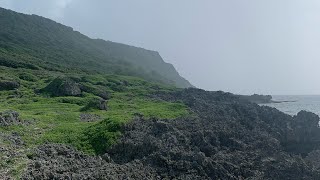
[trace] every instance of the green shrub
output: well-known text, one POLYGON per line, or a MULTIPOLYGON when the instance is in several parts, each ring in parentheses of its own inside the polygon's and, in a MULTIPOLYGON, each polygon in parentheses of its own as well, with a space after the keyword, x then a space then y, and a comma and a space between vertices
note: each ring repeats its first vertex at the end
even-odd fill
POLYGON ((107 110, 107 107, 106 100, 99 98, 95 98, 97 97, 90 99, 85 107, 82 108, 81 111, 94 110, 94 109, 97 110, 107 110))
POLYGON ((109 99, 109 95, 106 89, 106 88, 99 86, 95 86, 89 83, 81 83, 81 90, 85 92, 93 94, 104 99, 109 99))
POLYGON ((86 129, 84 133, 87 138, 89 143, 93 148, 96 154, 100 154, 105 153, 106 150, 111 146, 117 142, 117 140, 121 135, 121 128, 123 125, 123 123, 109 119, 106 119, 102 121, 94 125, 93 125, 86 129))
POLYGON ((35 82, 39 79, 38 78, 32 74, 25 72, 20 74, 19 73, 19 78, 26 81, 35 82))
POLYGON ((56 98, 58 102, 64 103, 75 104, 81 106, 83 106, 87 104, 88 99, 83 98, 79 97, 59 97, 57 98, 56 98))

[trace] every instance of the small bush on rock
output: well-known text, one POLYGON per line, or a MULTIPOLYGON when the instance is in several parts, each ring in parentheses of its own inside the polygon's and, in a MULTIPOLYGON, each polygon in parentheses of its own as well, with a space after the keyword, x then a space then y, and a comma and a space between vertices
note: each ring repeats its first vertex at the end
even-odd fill
POLYGON ((110 120, 111 119, 106 119, 94 125, 89 127, 85 132, 85 136, 87 137, 89 142, 92 146, 96 153, 99 154, 104 153, 109 147, 117 142, 117 140, 121 135, 121 128, 123 125, 122 123, 110 120))

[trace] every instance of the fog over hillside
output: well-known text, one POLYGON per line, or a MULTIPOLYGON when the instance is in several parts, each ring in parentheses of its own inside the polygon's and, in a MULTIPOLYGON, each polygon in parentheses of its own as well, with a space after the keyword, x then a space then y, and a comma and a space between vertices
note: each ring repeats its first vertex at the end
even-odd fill
POLYGON ((209 90, 221 90, 244 94, 260 93, 267 94, 320 94, 320 83, 315 83, 320 75, 318 68, 320 64, 319 57, 320 27, 319 23, 320 3, 316 0, 284 0, 280 1, 274 0, 265 1, 247 0, 238 1, 206 0, 197 1, 189 0, 140 0, 136 1, 116 0, 99 1, 67 0, 50 0, 44 1, 30 0, 26 1, 10 0, 4 0, 0 2, 0 6, 21 12, 45 16, 72 27, 91 37, 114 41, 154 50, 159 51, 165 61, 173 64, 182 76, 189 80, 195 86, 209 90))

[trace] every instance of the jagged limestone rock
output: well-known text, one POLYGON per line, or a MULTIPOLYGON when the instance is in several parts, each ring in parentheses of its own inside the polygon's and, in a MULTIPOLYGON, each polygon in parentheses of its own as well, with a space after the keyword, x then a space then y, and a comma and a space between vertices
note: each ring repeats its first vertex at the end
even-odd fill
POLYGON ((21 122, 19 118, 19 113, 18 113, 15 111, 6 111, 4 112, 0 112, 0 126, 4 126, 15 125, 22 123, 21 122))
POLYGON ((70 78, 66 77, 59 77, 55 79, 50 83, 50 84, 43 89, 42 88, 42 92, 44 92, 48 93, 53 96, 80 96, 81 94, 81 90, 79 84, 70 78))

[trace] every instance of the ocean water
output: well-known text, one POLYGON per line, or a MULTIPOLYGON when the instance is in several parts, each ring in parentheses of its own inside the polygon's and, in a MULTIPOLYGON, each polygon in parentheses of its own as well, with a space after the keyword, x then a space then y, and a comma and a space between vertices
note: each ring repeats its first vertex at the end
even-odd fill
POLYGON ((290 115, 296 115, 299 111, 304 110, 315 113, 316 114, 320 116, 320 95, 302 95, 300 96, 273 96, 273 100, 278 101, 296 101, 294 102, 272 103, 268 104, 260 104, 276 108, 281 111, 290 115))

